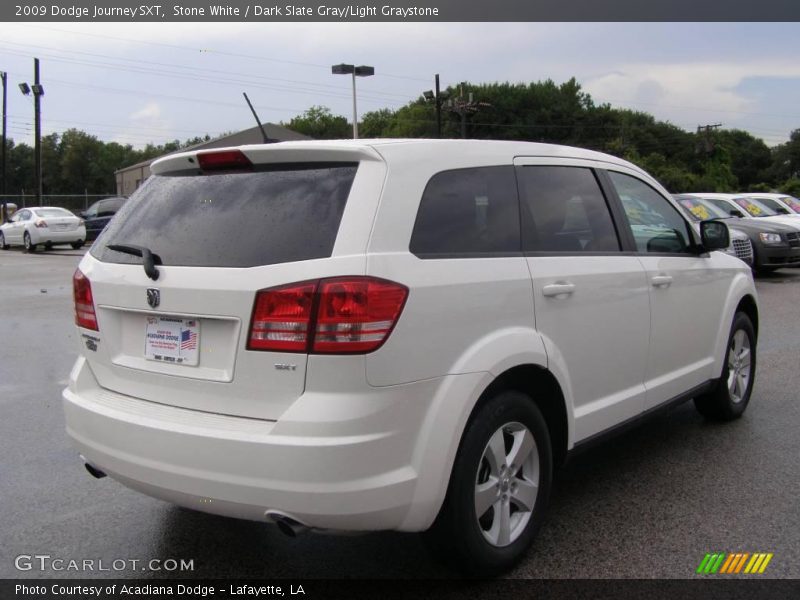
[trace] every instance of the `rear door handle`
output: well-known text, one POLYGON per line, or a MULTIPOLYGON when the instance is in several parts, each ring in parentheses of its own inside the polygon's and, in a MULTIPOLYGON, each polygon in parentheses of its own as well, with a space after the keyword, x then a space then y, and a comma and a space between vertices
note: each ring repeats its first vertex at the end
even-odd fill
POLYGON ((673 277, 669 275, 658 275, 652 277, 651 281, 652 287, 669 287, 673 280, 673 277))
POLYGON ((550 284, 543 287, 542 292, 544 296, 548 297, 567 296, 572 294, 575 289, 575 285, 568 282, 560 282, 558 283, 550 284))

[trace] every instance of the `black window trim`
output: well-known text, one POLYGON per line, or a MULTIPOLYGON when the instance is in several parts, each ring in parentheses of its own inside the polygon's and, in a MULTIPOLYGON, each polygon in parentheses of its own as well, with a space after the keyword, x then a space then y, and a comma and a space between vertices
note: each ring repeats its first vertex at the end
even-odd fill
POLYGON ((621 217, 626 239, 626 245, 631 255, 643 256, 683 257, 688 258, 706 257, 710 254, 705 251, 699 252, 700 242, 693 228, 681 210, 675 207, 670 200, 650 184, 634 174, 621 170, 608 167, 599 170, 600 179, 615 207, 615 211, 621 217), (691 245, 686 252, 675 253, 671 252, 645 252, 639 251, 636 245, 631 225, 626 214, 620 197, 609 175, 610 171, 633 178, 652 190, 674 208, 684 223, 691 245))

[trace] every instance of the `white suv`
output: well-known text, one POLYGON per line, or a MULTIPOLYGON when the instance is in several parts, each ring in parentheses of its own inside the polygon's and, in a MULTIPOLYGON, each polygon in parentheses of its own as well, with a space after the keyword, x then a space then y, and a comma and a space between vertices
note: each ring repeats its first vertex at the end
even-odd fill
POLYGON ((94 476, 108 475, 137 490, 197 510, 278 524, 288 534, 307 529, 425 531, 472 572, 494 573, 513 564, 531 542, 543 518, 554 468, 570 453, 651 412, 691 398, 708 418, 731 419, 744 413, 754 381, 758 322, 756 291, 747 265, 715 249, 728 247, 727 227, 716 221, 702 223, 698 236, 664 189, 638 167, 614 157, 574 148, 515 142, 402 140, 333 142, 293 142, 171 155, 152 164, 153 176, 132 197, 84 259, 74 277, 75 310, 82 350, 63 395, 67 429, 94 476))

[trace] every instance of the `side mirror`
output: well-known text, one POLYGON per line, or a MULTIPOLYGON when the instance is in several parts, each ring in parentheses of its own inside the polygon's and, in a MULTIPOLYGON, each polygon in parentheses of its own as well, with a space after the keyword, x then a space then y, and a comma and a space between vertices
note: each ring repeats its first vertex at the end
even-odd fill
POLYGON ((730 245, 730 239, 728 227, 725 223, 713 220, 711 221, 702 221, 700 224, 700 233, 703 248, 708 251, 724 249, 730 245))
POLYGON ((730 216, 741 218, 745 215, 736 209, 731 209, 729 212, 730 216))
POLYGON ((779 214, 784 214, 782 215, 790 214, 789 210, 783 207, 780 207, 776 209, 776 212, 779 214))

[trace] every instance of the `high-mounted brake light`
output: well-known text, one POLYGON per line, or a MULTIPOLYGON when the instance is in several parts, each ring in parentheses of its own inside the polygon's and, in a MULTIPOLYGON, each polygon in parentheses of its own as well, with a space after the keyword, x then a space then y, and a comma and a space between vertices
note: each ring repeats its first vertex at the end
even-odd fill
POLYGON ((323 279, 319 281, 303 282, 260 291, 256 296, 247 346, 249 350, 262 350, 327 354, 364 353, 374 351, 385 342, 397 322, 408 295, 408 289, 400 284, 371 277, 353 276, 323 279))
POLYGON ((205 171, 226 170, 245 170, 253 168, 252 162, 239 150, 225 150, 219 151, 202 152, 197 154, 198 163, 201 169, 205 171))
POLYGON ((99 331, 94 305, 90 281, 78 268, 73 275, 73 293, 75 313, 75 322, 79 327, 99 331))

